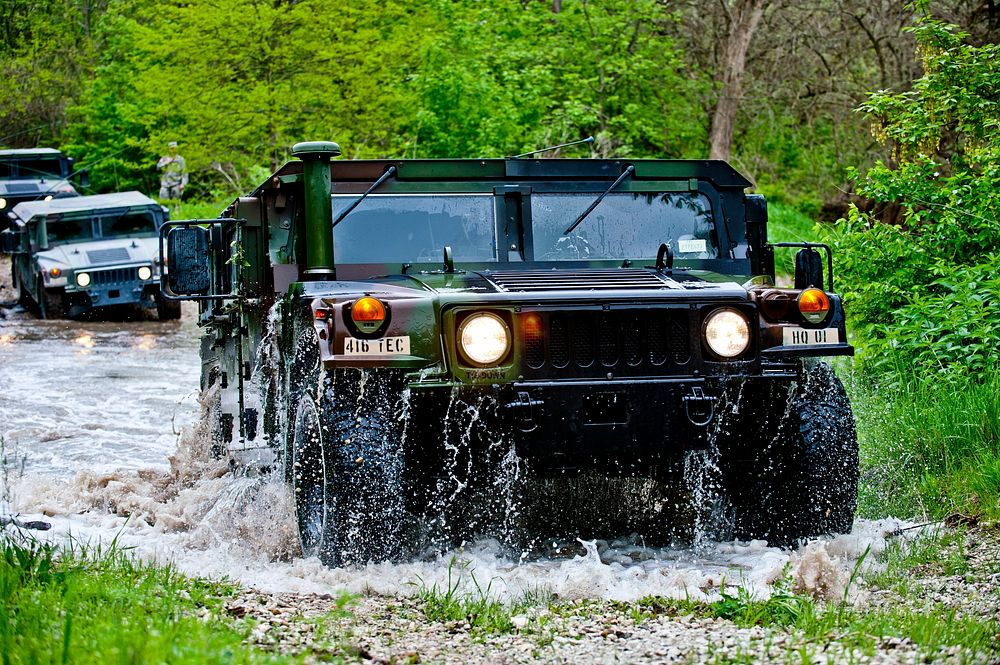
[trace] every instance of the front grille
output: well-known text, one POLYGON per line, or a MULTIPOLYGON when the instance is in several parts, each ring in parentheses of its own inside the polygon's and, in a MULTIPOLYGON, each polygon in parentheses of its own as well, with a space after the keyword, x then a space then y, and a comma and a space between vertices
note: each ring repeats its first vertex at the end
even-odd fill
POLYGON ((110 248, 109 249, 91 250, 87 251, 87 256, 89 261, 94 264, 104 264, 118 262, 128 262, 130 258, 127 248, 110 248))
POLYGON ((521 346, 526 368, 526 378, 588 378, 605 377, 609 372, 617 377, 665 376, 688 374, 692 359, 692 349, 690 323, 691 310, 687 308, 660 308, 608 310, 598 309, 564 310, 553 312, 543 310, 525 311, 520 314, 518 342, 521 346))
POLYGON ((641 289, 645 290, 669 288, 669 284, 652 271, 640 269, 583 269, 579 270, 532 270, 495 272, 485 271, 481 274, 502 292, 542 292, 568 290, 630 290, 641 289))
POLYGON ((91 284, 95 286, 102 286, 118 284, 127 284, 139 281, 137 273, 138 267, 127 267, 125 268, 116 268, 92 271, 88 272, 91 276, 91 284))

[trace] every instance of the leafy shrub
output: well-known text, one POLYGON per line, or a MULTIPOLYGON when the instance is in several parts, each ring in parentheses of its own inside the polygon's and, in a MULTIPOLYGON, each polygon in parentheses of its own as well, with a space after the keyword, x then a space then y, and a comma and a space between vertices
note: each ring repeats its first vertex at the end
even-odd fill
POLYGON ((907 93, 881 91, 872 95, 861 108, 873 123, 873 133, 892 153, 893 161, 878 163, 857 181, 860 194, 876 201, 899 205, 903 222, 890 226, 855 206, 833 235, 841 251, 839 264, 849 311, 862 338, 862 366, 869 370, 893 373, 901 357, 923 375, 980 375, 1000 362, 1000 283, 995 270, 1000 239, 1000 45, 970 46, 954 27, 926 17, 913 28, 925 73, 907 93))

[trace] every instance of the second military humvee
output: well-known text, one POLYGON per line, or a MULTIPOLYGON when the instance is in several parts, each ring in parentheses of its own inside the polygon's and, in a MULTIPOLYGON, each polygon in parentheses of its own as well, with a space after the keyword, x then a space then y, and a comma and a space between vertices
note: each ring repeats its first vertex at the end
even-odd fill
POLYGON ((159 280, 161 263, 157 238, 160 227, 168 217, 166 208, 137 191, 19 203, 9 218, 13 227, 0 233, 0 250, 11 254, 14 285, 22 305, 33 306, 44 319, 79 315, 96 308, 121 305, 136 305, 157 312, 159 319, 178 319, 181 312, 179 303, 161 298, 159 280))
POLYGON ((656 483, 663 491, 641 491, 619 527, 648 536, 680 515, 670 501, 705 490, 683 486, 692 464, 715 467, 712 490, 731 536, 789 543, 801 538, 851 530, 856 503, 858 448, 850 406, 841 383, 819 357, 851 354, 827 247, 799 243, 793 287, 775 287, 774 244, 769 243, 764 198, 744 192, 751 183, 724 162, 608 159, 479 159, 338 161, 336 143, 297 143, 292 160, 214 220, 169 221, 162 233, 171 259, 163 281, 165 295, 201 300, 203 388, 211 404, 217 452, 237 462, 282 470, 293 488, 302 550, 332 565, 387 559, 438 530, 458 539, 489 531, 488 514, 503 520, 532 510, 532 493, 512 499, 511 488, 526 478, 541 479, 549 529, 570 524, 579 536, 604 529, 603 510, 619 510, 623 499, 601 488, 624 478, 656 483))
POLYGON ((19 202, 78 196, 73 180, 85 187, 89 184, 86 172, 74 173, 73 158, 68 157, 58 150, 50 148, 35 148, 31 149, 10 149, 0 150, 0 230, 9 227, 7 216, 19 202))

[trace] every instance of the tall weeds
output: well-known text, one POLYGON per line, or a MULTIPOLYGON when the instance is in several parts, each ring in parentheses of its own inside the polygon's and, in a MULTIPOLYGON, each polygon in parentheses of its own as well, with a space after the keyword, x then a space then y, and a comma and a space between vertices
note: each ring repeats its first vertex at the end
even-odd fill
POLYGON ((974 514, 992 520, 1000 516, 1000 372, 990 371, 971 378, 951 377, 944 380, 901 370, 895 374, 893 386, 883 387, 855 380, 849 381, 861 442, 862 481, 860 495, 860 514, 869 517, 893 516, 939 518, 954 513, 974 514))

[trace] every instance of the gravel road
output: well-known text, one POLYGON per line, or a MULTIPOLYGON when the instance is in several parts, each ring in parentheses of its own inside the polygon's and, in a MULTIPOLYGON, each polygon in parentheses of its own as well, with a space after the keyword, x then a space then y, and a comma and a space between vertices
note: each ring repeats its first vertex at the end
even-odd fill
MULTIPOLYGON (((784 628, 740 627, 727 620, 674 612, 649 612, 649 604, 580 600, 538 607, 513 617, 514 631, 504 634, 486 634, 461 621, 440 622, 426 620, 419 598, 371 595, 357 598, 340 618, 317 620, 343 603, 330 595, 263 593, 247 590, 227 605, 236 621, 256 621, 251 640, 261 647, 287 653, 311 653, 318 662, 333 655, 368 663, 637 663, 774 662, 871 663, 1000 663, 1000 635, 994 633, 992 650, 974 653, 952 645, 920 647, 908 639, 871 634, 871 648, 857 646, 856 635, 830 634, 819 640, 784 628)), ((967 531, 958 543, 946 547, 940 559, 962 559, 968 569, 961 574, 946 574, 940 565, 930 563, 912 570, 909 591, 866 587, 853 611, 872 614, 904 608, 923 614, 952 610, 963 616, 1000 626, 1000 529, 994 525, 967 531)))

